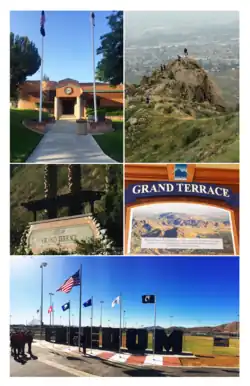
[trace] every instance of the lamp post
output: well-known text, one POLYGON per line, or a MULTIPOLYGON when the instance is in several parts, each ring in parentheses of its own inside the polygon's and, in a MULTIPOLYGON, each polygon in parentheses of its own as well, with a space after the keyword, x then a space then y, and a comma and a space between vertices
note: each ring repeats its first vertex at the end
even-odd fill
POLYGON ((42 262, 40 266, 41 272, 41 302, 40 319, 40 339, 42 335, 43 318, 43 268, 47 266, 47 263, 46 262, 42 262))
POLYGON ((50 308, 50 327, 52 323, 51 324, 52 316, 53 311, 54 312, 52 300, 52 296, 54 296, 54 294, 53 293, 49 293, 50 299, 50 307, 53 307, 51 308, 53 309, 50 308))
POLYGON ((125 328, 125 318, 126 310, 124 310, 123 313, 123 328, 125 328))
POLYGON ((102 329, 102 305, 104 302, 105 301, 100 301, 100 329, 102 329))

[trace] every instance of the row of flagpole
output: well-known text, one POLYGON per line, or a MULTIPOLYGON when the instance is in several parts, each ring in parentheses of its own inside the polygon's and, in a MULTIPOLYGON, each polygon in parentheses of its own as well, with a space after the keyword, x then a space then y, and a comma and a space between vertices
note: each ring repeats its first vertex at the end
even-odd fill
MULTIPOLYGON (((64 282, 57 290, 63 292, 67 294, 71 291, 74 286, 79 286, 79 322, 78 343, 79 353, 81 346, 81 321, 82 299, 82 265, 81 263, 79 270, 73 275, 68 278, 64 282)), ((142 303, 154 303, 154 319, 153 342, 153 355, 155 355, 155 349, 156 327, 156 295, 142 295, 142 303)), ((122 305, 123 305, 121 292, 120 295, 115 298, 111 305, 113 309, 117 303, 120 307, 120 314, 119 337, 119 353, 121 353, 122 343, 122 305)), ((86 307, 91 306, 91 354, 92 352, 92 341, 93 319, 93 308, 94 306, 93 295, 89 300, 83 303, 83 306, 86 307)), ((69 321, 68 342, 69 347, 70 345, 70 334, 71 322, 70 315, 71 311, 70 300, 61 307, 63 311, 69 310, 69 321)), ((41 300, 43 303, 43 285, 42 284, 41 300)), ((42 282, 43 283, 43 273, 43 269, 42 270, 42 282)), ((54 312, 50 305, 50 311, 54 312)), ((41 329, 42 327, 42 315, 41 317, 41 329)), ((44 263, 39 267, 43 268, 43 264, 48 264, 44 263)), ((50 293, 50 298, 54 294, 50 293)), ((42 303, 41 304, 41 311, 42 309, 42 303)))
MULTIPOLYGON (((41 124, 42 120, 42 116, 43 96, 43 77, 44 55, 44 38, 46 34, 45 33, 45 12, 43 11, 41 12, 40 27, 40 32, 42 37, 41 62, 40 83, 40 93, 39 114, 39 121, 41 124)), ((92 50, 92 54, 93 76, 93 96, 94 110, 94 114, 95 122, 97 122, 97 104, 96 97, 95 66, 95 47, 94 36, 95 20, 95 16, 94 12, 91 12, 90 15, 91 28, 92 50)))

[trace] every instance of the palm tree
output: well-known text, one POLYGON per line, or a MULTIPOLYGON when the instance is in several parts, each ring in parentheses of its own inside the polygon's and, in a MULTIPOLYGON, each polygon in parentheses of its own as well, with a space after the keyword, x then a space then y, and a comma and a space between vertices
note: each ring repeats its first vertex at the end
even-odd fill
POLYGON ((68 167, 68 184, 69 192, 72 196, 72 199, 71 204, 69 208, 69 216, 81 214, 82 210, 82 206, 80 201, 75 199, 77 196, 79 197, 81 190, 81 165, 77 164, 69 164, 68 167))
POLYGON ((117 176, 117 166, 115 165, 105 165, 106 170, 105 183, 105 191, 107 192, 111 190, 111 188, 115 190, 116 190, 117 186, 116 184, 117 176))
MULTIPOLYGON (((57 165, 53 165, 49 164, 51 165, 44 165, 44 194, 45 198, 49 199, 54 198, 57 196, 57 165)), ((47 209, 46 212, 47 216, 49 219, 56 218, 57 216, 57 210, 56 206, 52 206, 47 209)))

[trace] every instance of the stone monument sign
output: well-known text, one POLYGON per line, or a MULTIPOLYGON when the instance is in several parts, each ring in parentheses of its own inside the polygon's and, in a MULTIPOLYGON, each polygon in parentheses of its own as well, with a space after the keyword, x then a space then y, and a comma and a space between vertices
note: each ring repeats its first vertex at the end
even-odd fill
POLYGON ((74 251, 76 247, 75 240, 86 240, 92 238, 99 238, 100 234, 100 226, 91 214, 81 215, 68 217, 64 217, 53 219, 34 222, 31 222, 29 232, 27 238, 27 246, 32 250, 33 254, 39 254, 46 250, 51 249, 57 250, 61 249, 70 251, 74 251))

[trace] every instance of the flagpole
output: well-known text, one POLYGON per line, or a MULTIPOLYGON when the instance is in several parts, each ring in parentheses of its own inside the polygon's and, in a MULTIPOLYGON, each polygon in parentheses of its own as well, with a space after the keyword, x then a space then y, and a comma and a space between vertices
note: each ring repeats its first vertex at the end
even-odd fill
POLYGON ((79 326, 78 341, 78 345, 79 351, 80 353, 81 341, 81 310, 82 304, 81 306, 82 300, 82 263, 80 266, 80 288, 79 305, 79 326))
POLYGON ((95 18, 93 11, 91 14, 91 26, 92 44, 92 55, 93 73, 93 94, 94 108, 94 112, 95 122, 97 122, 97 109, 96 96, 96 92, 95 75, 95 55, 94 40, 94 36, 95 18))
POLYGON ((154 310, 154 337, 153 352, 153 359, 154 361, 155 351, 155 343, 156 327, 156 295, 155 295, 154 310))
POLYGON ((70 314, 71 308, 70 299, 69 302, 69 326, 68 341, 68 346, 70 346, 70 324, 71 326, 70 319, 70 314))
POLYGON ((92 306, 91 311, 91 355, 92 353, 92 334, 93 320, 93 297, 92 295, 91 302, 92 306))
POLYGON ((119 353, 121 352, 121 348, 122 336, 121 326, 122 326, 121 322, 122 318, 122 295, 120 292, 120 332, 119 347, 119 353))
POLYGON ((42 35, 42 46, 41 63, 41 71, 40 88, 40 98, 39 115, 39 122, 42 122, 42 90, 43 74, 43 64, 44 48, 44 38, 42 35))

